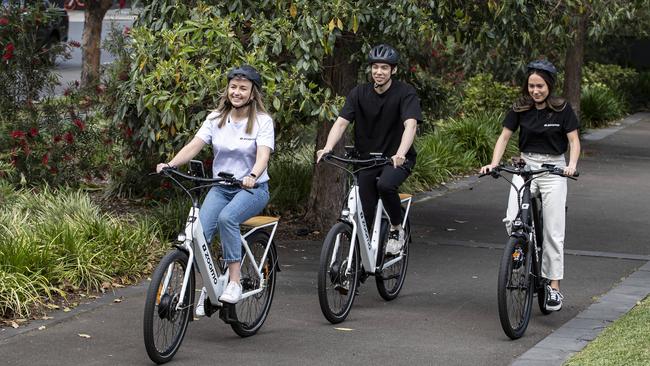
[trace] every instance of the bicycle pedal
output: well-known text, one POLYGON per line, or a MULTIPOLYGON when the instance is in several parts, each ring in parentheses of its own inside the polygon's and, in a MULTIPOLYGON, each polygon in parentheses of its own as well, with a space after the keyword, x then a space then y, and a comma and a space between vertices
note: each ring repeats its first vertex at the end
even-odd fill
POLYGON ((219 314, 219 318, 227 324, 234 324, 239 323, 238 316, 237 318, 236 308, 235 304, 224 303, 222 308, 220 310, 219 314))
POLYGON ((220 303, 216 304, 212 304, 208 296, 206 299, 204 303, 204 307, 205 315, 208 317, 210 317, 221 308, 221 304, 220 303))

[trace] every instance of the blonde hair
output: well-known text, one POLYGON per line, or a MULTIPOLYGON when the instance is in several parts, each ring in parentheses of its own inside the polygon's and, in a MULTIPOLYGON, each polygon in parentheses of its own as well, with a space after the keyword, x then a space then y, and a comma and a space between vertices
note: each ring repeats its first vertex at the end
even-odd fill
MULTIPOLYGON (((263 102, 262 95, 255 83, 251 82, 252 87, 251 94, 248 106, 248 118, 245 132, 248 134, 252 134, 254 123, 256 122, 258 113, 268 113, 263 102)), ((221 118, 218 124, 218 128, 222 128, 225 124, 232 109, 234 109, 228 98, 228 90, 229 82, 224 90, 221 94, 218 103, 218 107, 213 111, 218 112, 221 118)), ((236 78, 239 79, 247 80, 249 79, 238 77, 236 78)))

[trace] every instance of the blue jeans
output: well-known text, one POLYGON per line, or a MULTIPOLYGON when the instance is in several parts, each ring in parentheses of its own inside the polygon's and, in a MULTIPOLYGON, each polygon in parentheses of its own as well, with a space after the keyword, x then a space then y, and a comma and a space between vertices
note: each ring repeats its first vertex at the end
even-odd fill
POLYGON ((223 256, 226 263, 239 262, 242 255, 241 251, 242 247, 240 232, 240 224, 250 218, 260 213, 266 205, 269 199, 268 182, 258 184, 258 188, 249 189, 253 194, 247 192, 237 187, 217 185, 211 188, 203 202, 199 216, 206 240, 210 243, 215 232, 218 228, 223 252, 223 256))

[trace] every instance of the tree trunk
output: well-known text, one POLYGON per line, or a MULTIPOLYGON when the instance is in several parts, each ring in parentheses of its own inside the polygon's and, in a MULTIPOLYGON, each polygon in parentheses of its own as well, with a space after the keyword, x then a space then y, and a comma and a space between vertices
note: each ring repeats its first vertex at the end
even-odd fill
MULTIPOLYGON (((315 166, 312 178, 312 182, 305 221, 311 228, 322 231, 334 224, 340 213, 346 192, 344 191, 347 174, 338 169, 326 164, 322 163, 315 166)), ((336 95, 345 95, 356 85, 359 62, 350 62, 350 56, 359 51, 360 47, 353 36, 342 36, 337 39, 333 55, 324 60, 323 79, 336 95)), ((320 122, 317 128, 316 149, 320 149, 325 146, 329 131, 332 126, 332 121, 320 122)), ((334 153, 341 154, 348 138, 344 135, 335 148, 334 153)))
POLYGON ((573 41, 567 49, 565 57, 565 77, 563 89, 564 98, 567 98, 574 110, 579 120, 580 118, 581 75, 584 58, 584 53, 586 38, 587 19, 588 15, 586 11, 576 16, 578 17, 573 41))
POLYGON ((114 0, 85 0, 86 7, 84 14, 84 27, 82 37, 82 62, 81 85, 85 87, 93 86, 99 83, 100 79, 100 66, 102 22, 106 13, 112 6, 114 0))

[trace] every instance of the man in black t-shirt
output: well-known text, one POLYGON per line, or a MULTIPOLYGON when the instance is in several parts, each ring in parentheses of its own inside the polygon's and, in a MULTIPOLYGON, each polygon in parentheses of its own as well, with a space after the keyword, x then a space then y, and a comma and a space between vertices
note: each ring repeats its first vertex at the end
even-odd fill
POLYGON ((422 120, 420 102, 415 90, 412 86, 391 78, 395 74, 399 58, 398 52, 390 45, 380 44, 370 51, 368 59, 371 69, 372 82, 359 85, 351 90, 346 99, 345 105, 329 133, 325 147, 317 152, 317 162, 326 153, 331 151, 340 139, 350 123, 354 121, 354 137, 356 150, 365 158, 371 153, 380 153, 390 158, 394 164, 360 171, 358 177, 361 203, 367 223, 371 222, 375 212, 378 197, 381 197, 389 217, 391 226, 386 252, 390 254, 398 254, 404 243, 404 231, 401 226, 402 215, 398 189, 402 182, 409 176, 416 161, 416 152, 413 146, 417 126, 422 120))

